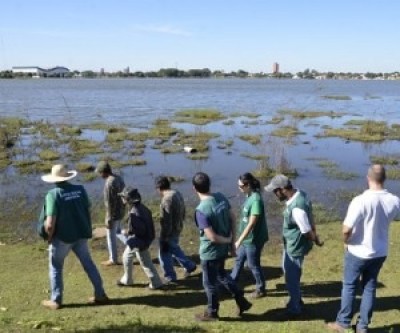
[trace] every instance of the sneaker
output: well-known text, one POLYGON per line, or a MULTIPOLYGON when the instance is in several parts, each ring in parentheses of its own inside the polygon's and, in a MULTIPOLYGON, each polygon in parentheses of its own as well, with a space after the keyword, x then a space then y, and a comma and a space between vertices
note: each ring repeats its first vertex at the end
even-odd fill
POLYGON ((105 295, 101 297, 96 297, 94 296, 89 298, 88 301, 91 304, 95 304, 99 305, 104 304, 108 304, 110 301, 110 299, 105 295))
POLYGON ((122 282, 119 280, 117 280, 116 285, 119 287, 131 287, 134 285, 132 284, 126 284, 122 282))
POLYGON ((54 301, 50 300, 44 300, 41 302, 42 306, 43 306, 49 309, 53 310, 57 310, 61 308, 61 304, 58 303, 54 301))
POLYGON ((347 330, 338 323, 336 322, 329 322, 328 324, 327 322, 327 327, 331 330, 342 333, 345 333, 346 331, 347 330))
POLYGON ((252 307, 252 303, 251 303, 244 298, 240 301, 237 306, 237 315, 240 316, 244 313, 243 312, 247 311, 252 307))
POLYGON ((149 284, 147 288, 152 291, 157 290, 164 290, 166 289, 166 285, 163 284, 157 287, 155 287, 151 284, 149 284))
POLYGON ((191 276, 191 275, 195 270, 196 272, 197 266, 195 265, 193 269, 189 270, 187 270, 185 269, 184 277, 185 279, 191 276))
POLYGON ((254 299, 259 298, 265 297, 266 296, 266 292, 264 291, 259 291, 257 290, 253 292, 250 296, 250 297, 254 299))
POLYGON ((115 262, 111 260, 106 260, 108 261, 104 261, 100 263, 104 266, 112 266, 121 265, 121 262, 115 262))
POLYGON ((195 319, 198 321, 208 322, 212 321, 216 321, 219 320, 219 317, 217 313, 208 313, 208 311, 203 312, 205 313, 197 314, 195 315, 195 319))
POLYGON ((167 285, 175 284, 177 283, 177 279, 165 278, 164 280, 164 284, 167 285))

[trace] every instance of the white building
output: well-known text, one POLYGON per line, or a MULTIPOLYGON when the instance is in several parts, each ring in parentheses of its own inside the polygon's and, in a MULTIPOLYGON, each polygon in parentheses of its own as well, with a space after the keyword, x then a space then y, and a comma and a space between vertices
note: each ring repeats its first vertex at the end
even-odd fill
POLYGON ((12 67, 12 72, 15 73, 19 73, 23 74, 32 75, 32 77, 64 77, 65 75, 66 74, 70 72, 68 68, 64 67, 58 66, 51 68, 46 69, 36 66, 16 66, 12 67))

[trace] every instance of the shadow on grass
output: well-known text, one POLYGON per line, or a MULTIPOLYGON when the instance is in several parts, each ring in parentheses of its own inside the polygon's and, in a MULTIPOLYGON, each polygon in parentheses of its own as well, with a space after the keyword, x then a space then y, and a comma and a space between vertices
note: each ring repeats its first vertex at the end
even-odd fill
MULTIPOLYGON (((238 285, 243 288, 253 285, 255 288, 255 282, 254 278, 250 269, 245 267, 242 270, 239 277, 238 285)), ((266 267, 262 267, 263 273, 267 283, 267 289, 268 287, 268 281, 269 281, 280 278, 283 274, 282 270, 280 267, 268 266, 266 267)))
POLYGON ((110 303, 106 304, 99 304, 95 305, 87 303, 71 303, 63 305, 64 308, 73 308, 105 306, 136 305, 144 305, 156 307, 162 307, 178 309, 185 308, 196 307, 200 305, 205 305, 207 301, 206 296, 204 292, 176 293, 165 291, 166 292, 158 291, 148 291, 153 294, 128 297, 124 298, 115 298, 110 300, 110 303))
POLYGON ((200 327, 196 326, 190 326, 158 325, 144 324, 139 321, 138 322, 134 322, 122 325, 123 326, 112 325, 108 327, 102 328, 95 328, 88 330, 78 330, 75 332, 98 333, 103 333, 108 332, 110 333, 115 332, 120 333, 124 332, 139 333, 162 332, 187 333, 185 332, 199 333, 206 332, 206 330, 200 327))
POLYGON ((400 324, 396 324, 392 325, 389 325, 381 327, 374 328, 370 329, 369 327, 368 332, 371 333, 400 333, 400 324))

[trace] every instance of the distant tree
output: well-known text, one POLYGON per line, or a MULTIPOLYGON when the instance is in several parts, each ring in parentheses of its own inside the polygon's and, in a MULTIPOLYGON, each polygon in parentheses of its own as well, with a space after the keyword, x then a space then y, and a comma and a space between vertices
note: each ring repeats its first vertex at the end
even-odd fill
POLYGON ((248 77, 249 73, 243 70, 238 70, 236 74, 237 77, 239 77, 243 78, 248 77))
POLYGON ((90 70, 85 70, 87 71, 82 71, 81 74, 82 77, 87 78, 95 78, 97 75, 94 71, 90 70))

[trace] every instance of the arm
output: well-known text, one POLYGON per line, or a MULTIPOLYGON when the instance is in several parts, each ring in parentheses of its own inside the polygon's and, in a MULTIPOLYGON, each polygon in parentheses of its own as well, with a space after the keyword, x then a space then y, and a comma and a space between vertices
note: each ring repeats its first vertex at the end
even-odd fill
POLYGON ((309 221, 308 217, 305 211, 297 207, 292 210, 292 217, 295 222, 298 226, 300 230, 301 233, 308 239, 315 242, 317 239, 316 235, 315 230, 311 225, 309 221))
POLYGON ((111 184, 106 180, 105 186, 104 189, 104 195, 105 215, 105 224, 107 229, 110 229, 111 227, 111 210, 110 199, 112 195, 112 191, 111 184))
POLYGON ((238 239, 235 243, 235 247, 237 250, 243 241, 253 229, 256 224, 258 220, 258 215, 251 215, 249 219, 249 221, 246 227, 243 231, 238 239))
POLYGON ((45 223, 45 230, 48 235, 48 242, 50 243, 53 237, 53 236, 55 229, 56 220, 56 216, 47 216, 45 223))
POLYGON ((212 228, 213 227, 208 227, 204 229, 203 229, 206 236, 212 243, 221 244, 230 244, 232 241, 232 235, 230 235, 230 237, 219 236, 221 235, 216 234, 212 228))
POLYGON ((170 207, 171 203, 170 201, 166 202, 164 200, 161 204, 160 209, 160 225, 161 223, 160 240, 164 241, 168 240, 168 236, 171 234, 172 228, 172 217, 170 211, 170 207))
POLYGON ((347 245, 352 233, 353 229, 354 228, 351 228, 345 225, 342 226, 343 241, 345 245, 347 245))

